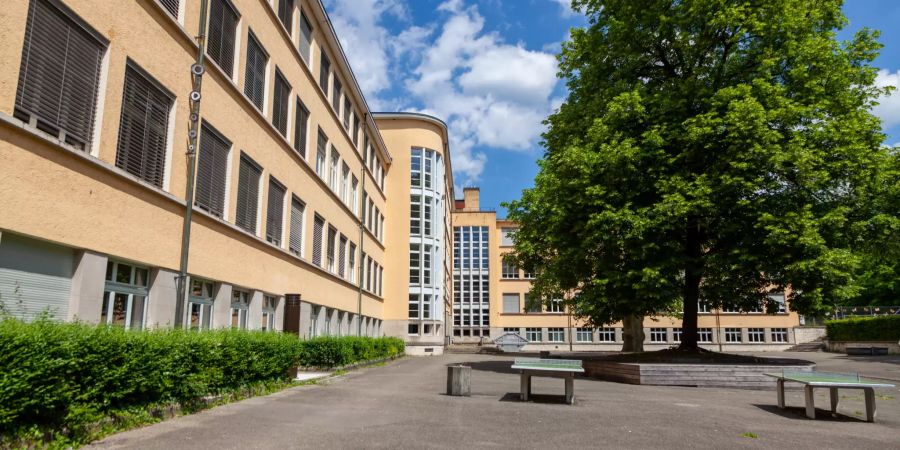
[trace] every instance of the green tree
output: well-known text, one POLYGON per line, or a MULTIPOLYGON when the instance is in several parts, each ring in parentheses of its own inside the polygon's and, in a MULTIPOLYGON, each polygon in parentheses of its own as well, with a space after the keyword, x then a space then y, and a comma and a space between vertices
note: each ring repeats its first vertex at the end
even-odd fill
POLYGON ((880 121, 869 112, 878 97, 888 91, 874 85, 876 70, 870 65, 880 49, 876 32, 863 28, 850 41, 838 42, 836 34, 846 23, 839 0, 574 0, 574 6, 587 14, 589 26, 573 29, 559 56, 560 74, 567 82, 569 97, 547 121, 546 150, 533 188, 523 191, 522 199, 508 203, 509 217, 521 226, 515 237, 517 263, 537 273, 534 289, 539 294, 571 290, 573 312, 597 325, 637 316, 683 313, 682 349, 696 350, 698 302, 749 309, 768 302, 767 292, 787 290, 791 308, 805 314, 820 314, 829 304, 857 294, 853 277, 861 260, 855 248, 875 235, 897 216, 879 209, 873 199, 889 185, 898 160, 884 147, 880 121))

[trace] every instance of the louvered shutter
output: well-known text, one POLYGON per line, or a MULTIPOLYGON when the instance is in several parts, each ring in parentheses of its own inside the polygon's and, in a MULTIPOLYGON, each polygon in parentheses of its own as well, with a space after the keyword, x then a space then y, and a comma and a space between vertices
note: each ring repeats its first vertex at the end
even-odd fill
POLYGON ((116 165, 130 173, 162 188, 164 175, 169 112, 171 108, 172 98, 141 73, 129 65, 126 69, 116 160, 116 165))
POLYGON ((327 98, 328 92, 329 80, 330 66, 330 62, 323 49, 321 53, 320 64, 320 71, 319 80, 320 86, 323 92, 327 98))
POLYGON ((247 56, 245 76, 245 95, 256 105, 258 109, 262 110, 264 105, 265 72, 267 61, 267 55, 252 34, 249 34, 247 49, 247 56))
POLYGON ((345 261, 346 263, 345 255, 346 253, 347 239, 341 234, 339 247, 338 249, 339 253, 338 258, 338 268, 339 274, 343 279, 345 276, 345 261))
POLYGON ((225 207, 224 202, 228 160, 231 143, 217 132, 204 123, 201 132, 201 136, 197 167, 195 205, 218 217, 223 217, 225 207))
POLYGON ((287 136, 288 107, 289 95, 291 88, 280 72, 276 69, 275 83, 273 101, 273 107, 272 120, 273 124, 282 135, 287 136))
POLYGON ((256 232, 257 213, 258 209, 259 181, 261 174, 261 169, 251 159, 242 153, 240 161, 237 201, 237 208, 235 220, 236 225, 252 233, 256 232))
POLYGON ((159 0, 160 3, 173 17, 178 18, 179 6, 179 0, 159 0))
POLYGON ((280 20, 284 26, 287 30, 290 35, 292 31, 292 15, 294 7, 294 0, 279 0, 278 16, 280 20))
POLYGON ((313 238, 313 264, 320 266, 322 265, 322 243, 324 227, 324 220, 316 215, 314 223, 313 238))
POLYGON ((96 108, 96 103, 102 57, 108 43, 96 33, 87 29, 74 19, 71 12, 46 0, 32 0, 29 6, 14 114, 26 123, 35 118, 39 128, 51 134, 58 135, 68 143, 84 149, 90 145, 96 108))
POLYGON ((332 103, 333 108, 336 114, 340 117, 341 105, 341 97, 342 85, 336 74, 335 74, 333 82, 332 103))
POLYGON ((307 131, 309 112, 298 97, 296 103, 294 147, 300 154, 302 158, 306 158, 307 136, 307 131))
POLYGON ((276 180, 270 177, 266 220, 267 240, 272 243, 280 246, 281 244, 283 225, 283 207, 285 192, 285 188, 276 180))
POLYGON ((300 32, 299 46, 298 48, 302 58, 308 65, 310 62, 310 55, 312 39, 312 27, 309 21, 303 12, 301 10, 300 17, 300 32))
POLYGON ((295 255, 302 256, 303 228, 303 218, 305 207, 303 203, 296 198, 292 198, 290 222, 289 251, 295 255))
POLYGON ((207 46, 207 53, 230 77, 233 73, 236 27, 239 15, 228 0, 211 0, 210 7, 207 46))

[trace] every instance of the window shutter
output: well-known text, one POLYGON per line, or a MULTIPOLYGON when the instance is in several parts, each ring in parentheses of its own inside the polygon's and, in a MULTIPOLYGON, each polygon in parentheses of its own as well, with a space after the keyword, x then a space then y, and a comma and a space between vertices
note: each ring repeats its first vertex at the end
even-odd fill
POLYGON ((27 123, 34 117, 39 128, 51 134, 58 135, 68 143, 81 148, 89 148, 94 122, 101 63, 107 42, 95 32, 86 28, 70 11, 46 0, 32 0, 29 9, 16 96, 14 115, 27 123))
POLYGON ((313 29, 309 21, 303 12, 301 10, 300 17, 300 28, 299 51, 304 61, 308 64, 310 64, 310 52, 312 40, 312 35, 313 29))
POLYGON ((227 167, 231 143, 205 123, 202 126, 199 154, 198 158, 195 205, 218 217, 223 217, 225 206, 224 202, 226 186, 227 167))
POLYGON ((330 66, 330 62, 327 57, 323 49, 321 53, 319 83, 321 88, 323 92, 327 98, 328 93, 330 66))
POLYGON ((280 246, 282 237, 283 221, 283 205, 285 193, 285 188, 275 178, 270 177, 266 220, 267 240, 270 242, 280 246))
POLYGON ((160 3, 174 18, 178 19, 179 5, 179 0, 159 0, 160 3))
POLYGON ((259 181, 261 174, 261 169, 246 155, 242 154, 240 161, 237 201, 237 209, 235 221, 236 225, 252 233, 256 233, 256 226, 258 205, 259 185, 259 181))
POLYGON ((228 0, 211 0, 210 8, 207 43, 207 53, 229 76, 233 75, 235 40, 236 27, 239 15, 228 0))
POLYGON ((289 251, 299 256, 302 256, 303 228, 303 217, 305 206, 302 202, 295 197, 293 197, 291 207, 290 227, 289 246, 289 251))
POLYGON ((346 259, 345 259, 347 243, 347 238, 341 234, 340 238, 340 242, 338 250, 339 253, 338 258, 338 268, 339 274, 343 279, 345 276, 345 265, 346 259))
POLYGON ((307 136, 307 131, 309 112, 298 97, 296 103, 294 147, 300 154, 302 158, 306 158, 307 136))
POLYGON ((288 34, 292 34, 292 15, 294 7, 294 0, 279 0, 278 16, 280 20, 288 32, 288 34))
POLYGON ((313 264, 320 266, 322 265, 322 243, 324 227, 324 221, 320 216, 316 216, 314 221, 313 240, 313 264))
POLYGON ((342 85, 337 76, 337 73, 335 73, 333 82, 332 103, 333 108, 336 114, 340 117, 341 105, 341 97, 342 85))
POLYGON ((264 106, 265 86, 265 75, 267 60, 267 55, 255 38, 251 32, 248 37, 246 70, 245 73, 245 94, 253 103, 258 109, 262 110, 264 106))
POLYGON ((116 165, 130 173, 158 187, 162 187, 164 176, 169 113, 173 99, 156 86, 154 82, 143 75, 129 64, 126 69, 122 108, 117 148, 116 165))
POLYGON ((289 99, 289 95, 291 88, 280 72, 276 69, 275 83, 273 101, 273 107, 272 120, 273 124, 283 136, 287 136, 288 105, 289 99))

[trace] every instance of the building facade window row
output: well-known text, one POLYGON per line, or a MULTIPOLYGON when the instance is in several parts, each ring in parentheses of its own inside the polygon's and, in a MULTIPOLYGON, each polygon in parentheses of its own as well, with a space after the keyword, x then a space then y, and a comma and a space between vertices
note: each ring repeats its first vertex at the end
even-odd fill
POLYGON ((453 313, 454 336, 467 337, 483 337, 490 336, 490 283, 489 256, 490 246, 489 229, 485 226, 460 226, 454 228, 454 259, 453 274, 454 290, 453 313))

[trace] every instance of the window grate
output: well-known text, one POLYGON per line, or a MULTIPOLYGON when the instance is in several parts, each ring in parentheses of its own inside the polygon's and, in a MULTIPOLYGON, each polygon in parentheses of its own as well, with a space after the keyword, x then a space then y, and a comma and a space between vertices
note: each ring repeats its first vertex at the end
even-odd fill
POLYGON ((259 182, 261 175, 261 168, 246 155, 242 153, 240 162, 235 223, 240 227, 250 232, 255 234, 256 229, 259 189, 259 182))
POLYGON ((122 108, 117 147, 116 165, 130 173, 158 187, 163 187, 167 141, 169 112, 172 104, 172 98, 167 94, 155 86, 154 82, 129 65, 126 69, 122 108))
POLYGON ((231 143, 211 127, 204 123, 201 129, 201 137, 197 168, 195 205, 217 217, 224 217, 226 182, 228 161, 231 143))
POLYGON ((162 7, 167 10, 174 18, 178 19, 179 5, 179 0, 158 0, 162 7))
POLYGON ((209 20, 207 42, 207 53, 229 76, 233 76, 236 27, 239 15, 229 0, 212 0, 210 4, 209 20))
POLYGON ((84 149, 90 146, 96 110, 97 94, 102 60, 107 44, 97 33, 80 24, 80 19, 63 7, 45 0, 32 0, 29 7, 14 113, 16 117, 26 122, 36 121, 36 126, 44 131, 58 136, 68 144, 84 149))

